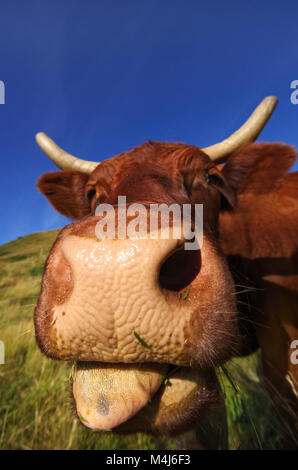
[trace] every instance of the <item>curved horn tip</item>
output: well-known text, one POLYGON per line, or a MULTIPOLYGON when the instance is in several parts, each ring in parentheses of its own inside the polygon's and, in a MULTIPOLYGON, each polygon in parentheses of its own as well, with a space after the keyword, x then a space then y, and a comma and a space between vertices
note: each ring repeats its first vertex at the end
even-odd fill
POLYGON ((278 102, 278 98, 274 96, 267 96, 261 101, 244 124, 236 131, 227 138, 220 142, 211 146, 202 149, 212 160, 222 164, 232 152, 236 150, 241 146, 247 143, 255 141, 258 136, 268 121, 274 110, 278 102))
POLYGON ((277 99, 279 98, 273 95, 271 95, 264 98, 266 100, 271 100, 275 102, 276 102, 280 101, 277 99))
POLYGON ((81 171, 82 173, 91 174, 94 169, 101 163, 99 162, 93 162, 81 159, 73 156, 62 149, 49 137, 43 132, 38 132, 35 136, 36 142, 41 149, 55 164, 58 168, 63 169, 71 169, 81 171))
POLYGON ((43 132, 39 132, 35 134, 35 140, 37 144, 38 144, 45 139, 49 139, 49 137, 43 132))
POLYGON ((35 139, 38 140, 40 136, 45 135, 44 132, 40 131, 41 132, 37 132, 35 135, 35 139))
POLYGON ((275 96, 268 96, 264 98, 260 104, 263 102, 263 103, 268 102, 266 103, 271 104, 274 108, 278 103, 279 101, 277 97, 275 96))

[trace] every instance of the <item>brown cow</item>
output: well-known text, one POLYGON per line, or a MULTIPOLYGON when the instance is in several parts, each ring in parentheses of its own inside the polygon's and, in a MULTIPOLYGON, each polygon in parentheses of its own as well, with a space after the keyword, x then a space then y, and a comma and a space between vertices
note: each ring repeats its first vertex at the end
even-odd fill
POLYGON ((194 428, 209 413, 215 415, 223 406, 214 369, 235 355, 247 354, 260 346, 268 392, 284 422, 290 441, 294 443, 297 418, 298 367, 291 360, 291 344, 298 336, 298 240, 298 173, 287 173, 296 158, 294 148, 283 144, 247 144, 256 138, 275 107, 276 99, 270 97, 265 99, 242 128, 225 141, 203 150, 188 145, 151 142, 98 164, 77 159, 63 151, 44 134, 37 134, 37 141, 45 152, 63 171, 45 174, 39 179, 38 188, 60 213, 77 220, 61 231, 47 260, 35 317, 37 341, 43 352, 51 358, 77 361, 73 377, 73 393, 79 418, 87 426, 93 429, 112 428, 120 432, 148 432, 158 435, 177 435, 194 428), (120 227, 120 209, 117 205, 119 196, 126 196, 127 208, 134 203, 143 203, 148 216, 150 204, 204 204, 203 246, 192 251, 183 250, 185 238, 175 239, 172 225, 168 239, 161 238, 162 226, 157 229, 158 239, 120 237, 99 239, 95 234, 96 226, 101 217, 95 216, 96 207, 103 203, 112 205, 116 211, 115 228, 120 227), (239 290, 243 284, 252 286, 249 301, 239 290), (228 157, 227 163, 223 167, 215 166, 228 157))

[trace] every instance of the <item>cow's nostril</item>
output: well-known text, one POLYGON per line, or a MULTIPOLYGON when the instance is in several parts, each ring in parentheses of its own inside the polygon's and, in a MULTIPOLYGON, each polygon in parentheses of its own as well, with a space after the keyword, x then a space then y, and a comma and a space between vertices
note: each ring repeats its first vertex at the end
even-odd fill
POLYGON ((168 290, 174 291, 178 291, 189 285, 199 273, 201 265, 201 254, 200 250, 185 250, 183 244, 179 249, 173 252, 163 263, 160 269, 159 276, 159 282, 160 286, 168 290))

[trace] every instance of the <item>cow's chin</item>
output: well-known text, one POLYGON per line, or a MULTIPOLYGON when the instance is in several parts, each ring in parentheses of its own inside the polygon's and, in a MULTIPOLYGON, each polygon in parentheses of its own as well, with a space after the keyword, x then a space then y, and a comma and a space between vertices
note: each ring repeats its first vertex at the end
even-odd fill
POLYGON ((205 415, 211 409, 222 406, 222 398, 214 369, 205 369, 182 367, 177 367, 173 365, 148 363, 140 364, 110 364, 95 362, 77 362, 73 369, 72 376, 72 393, 74 398, 77 414, 82 424, 94 430, 103 431, 112 429, 116 432, 123 433, 144 432, 153 434, 174 436, 194 427, 205 415))

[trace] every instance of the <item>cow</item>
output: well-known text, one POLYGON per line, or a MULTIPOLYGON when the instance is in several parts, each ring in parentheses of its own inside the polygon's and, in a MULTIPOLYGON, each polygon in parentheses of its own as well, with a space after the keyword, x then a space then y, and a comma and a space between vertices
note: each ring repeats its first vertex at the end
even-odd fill
MULTIPOLYGON (((224 405, 215 371, 232 357, 250 354, 260 348, 267 391, 284 425, 289 447, 296 445, 298 368, 291 359, 293 341, 298 340, 298 172, 289 172, 296 158, 294 147, 280 143, 254 143, 276 106, 278 98, 266 97, 242 127, 225 140, 204 149, 180 143, 149 142, 100 163, 79 159, 62 150, 45 133, 38 133, 36 139, 39 146, 61 170, 41 175, 36 186, 55 209, 75 221, 62 229, 50 252, 45 266, 40 293, 34 316, 37 342, 43 353, 50 358, 75 362, 72 378, 72 390, 77 414, 82 424, 94 430, 112 429, 118 432, 144 432, 159 436, 177 436, 190 433, 209 416, 214 430, 224 414, 224 405), (185 250, 185 234, 175 238, 173 218, 169 218, 169 236, 162 238, 162 225, 157 226, 155 237, 97 237, 96 228, 103 215, 98 215, 98 208, 108 205, 114 209, 114 225, 119 230, 121 223, 120 197, 126 196, 125 211, 137 203, 142 204, 148 217, 151 204, 190 206, 192 228, 196 204, 203 205, 203 221, 202 243, 193 250, 185 250)), ((125 224, 134 219, 130 214, 125 224)))

